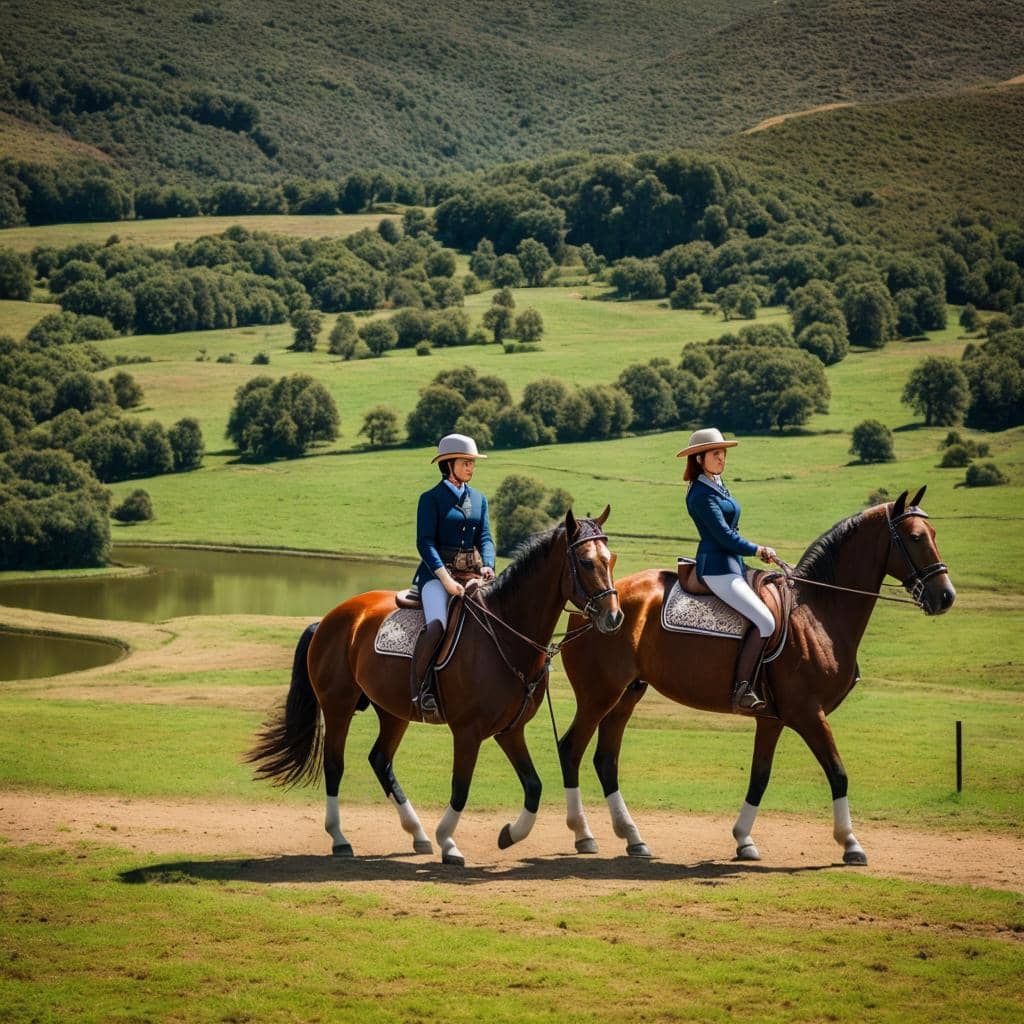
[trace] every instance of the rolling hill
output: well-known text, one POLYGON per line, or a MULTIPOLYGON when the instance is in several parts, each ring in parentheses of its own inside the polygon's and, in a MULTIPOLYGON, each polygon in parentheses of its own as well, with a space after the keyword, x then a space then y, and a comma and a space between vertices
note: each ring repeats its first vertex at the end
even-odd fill
POLYGON ((212 179, 267 181, 291 176, 336 178, 354 169, 386 169, 420 177, 571 150, 606 151, 702 147, 781 113, 829 103, 867 103, 944 93, 1019 75, 1024 23, 1013 0, 970 5, 919 0, 894 5, 873 0, 727 0, 723 2, 656 0, 506 4, 443 0, 427 6, 409 0, 286 4, 262 0, 91 3, 13 0, 0 7, 0 31, 6 41, 0 73, 0 110, 56 138, 96 147, 137 180, 194 182, 212 179))

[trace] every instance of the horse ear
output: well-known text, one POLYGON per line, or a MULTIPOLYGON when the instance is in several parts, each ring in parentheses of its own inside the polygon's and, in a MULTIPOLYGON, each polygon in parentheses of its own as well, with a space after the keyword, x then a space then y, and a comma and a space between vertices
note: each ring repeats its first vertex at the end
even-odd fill
POLYGON ((919 507, 921 501, 926 491, 927 485, 923 485, 913 498, 909 501, 908 506, 911 507, 919 507))
POLYGON ((578 526, 571 507, 566 511, 565 524, 568 538, 573 538, 577 532, 578 526))
POLYGON ((903 491, 895 501, 892 513, 894 517, 899 516, 905 510, 906 504, 906 500, 908 496, 908 491, 903 491))
POLYGON ((603 512, 597 517, 595 521, 598 526, 602 526, 607 519, 610 513, 610 505, 606 504, 603 512))

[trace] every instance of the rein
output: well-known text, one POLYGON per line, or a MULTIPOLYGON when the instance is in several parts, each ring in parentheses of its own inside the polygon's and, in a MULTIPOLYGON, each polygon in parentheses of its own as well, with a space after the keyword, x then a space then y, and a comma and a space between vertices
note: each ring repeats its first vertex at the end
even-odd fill
POLYGON ((948 571, 948 565, 939 561, 920 569, 913 561, 902 537, 895 528, 899 523, 910 517, 929 518, 923 510, 916 506, 912 506, 893 518, 887 510, 887 524, 890 535, 890 542, 899 551, 910 570, 909 575, 901 581, 901 586, 910 594, 909 598, 888 596, 873 591, 869 591, 827 583, 795 574, 793 566, 780 559, 775 559, 788 583, 806 583, 814 586, 871 597, 876 599, 908 604, 924 609, 923 596, 926 582, 931 577, 948 571))
MULTIPOLYGON (((538 686, 547 678, 551 663, 565 645, 581 636, 593 627, 592 617, 600 600, 618 592, 614 587, 604 589, 593 595, 588 594, 579 577, 576 548, 583 543, 594 540, 607 540, 607 536, 588 520, 580 520, 580 535, 568 543, 569 566, 574 588, 585 601, 582 611, 588 618, 584 625, 563 633, 560 641, 543 646, 518 630, 487 607, 482 601, 466 600, 466 609, 490 636, 505 665, 522 684, 525 690, 523 704, 513 720, 502 729, 500 733, 508 732, 517 725, 526 711, 538 686), (528 679, 523 671, 512 664, 495 632, 492 622, 496 623, 540 654, 544 655, 542 666, 536 675, 528 679)), ((548 698, 554 728, 553 710, 550 705, 550 690, 548 698)))

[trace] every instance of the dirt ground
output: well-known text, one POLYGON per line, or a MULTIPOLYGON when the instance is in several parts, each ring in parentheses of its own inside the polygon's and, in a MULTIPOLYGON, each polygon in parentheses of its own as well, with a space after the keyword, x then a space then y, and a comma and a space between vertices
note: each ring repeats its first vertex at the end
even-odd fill
MULTIPOLYGON (((526 892, 554 881, 580 894, 637 890, 649 882, 689 880, 712 885, 754 873, 796 873, 833 869, 908 880, 1024 891, 1024 862, 1019 841, 1010 836, 943 833, 862 822, 855 830, 870 860, 867 868, 843 868, 828 816, 811 820, 765 812, 753 832, 764 860, 755 864, 734 862, 729 820, 716 816, 645 812, 636 815, 638 825, 655 858, 648 861, 625 857, 624 843, 613 835, 604 806, 590 808, 590 824, 601 848, 598 856, 578 856, 558 808, 543 808, 534 831, 524 842, 506 851, 497 850, 497 835, 505 819, 497 812, 466 812, 455 835, 468 864, 464 870, 440 865, 438 853, 416 856, 390 805, 342 807, 342 826, 357 855, 352 861, 331 857, 319 800, 311 799, 309 807, 48 794, 8 791, 0 793, 0 836, 15 844, 72 847, 83 841, 115 845, 138 852, 141 871, 178 870, 270 884, 358 883, 360 888, 389 887, 401 882, 443 881, 480 886, 494 896, 526 892)), ((433 833, 437 812, 420 813, 428 835, 433 833)))

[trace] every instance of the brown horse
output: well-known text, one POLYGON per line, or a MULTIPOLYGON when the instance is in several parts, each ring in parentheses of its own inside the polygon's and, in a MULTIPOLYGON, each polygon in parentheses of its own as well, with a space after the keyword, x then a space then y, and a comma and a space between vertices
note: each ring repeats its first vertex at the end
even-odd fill
MULTIPOLYGON (((811 545, 794 571, 795 602, 785 646, 765 670, 778 716, 758 716, 748 793, 733 830, 739 860, 761 859, 750 834, 770 774, 775 747, 785 725, 801 735, 824 770, 833 794, 834 838, 844 849, 844 863, 867 864, 867 857, 854 836, 847 799, 848 780, 827 720, 858 681, 857 651, 886 574, 899 579, 925 614, 940 615, 952 607, 956 594, 934 542, 935 533, 919 506, 925 487, 908 504, 906 491, 893 503, 874 507, 840 522, 811 545)), ((737 650, 735 640, 669 632, 660 625, 660 610, 674 575, 654 569, 628 576, 618 583, 620 603, 628 625, 615 636, 598 636, 564 651, 563 662, 577 700, 577 714, 558 745, 567 800, 567 824, 574 832, 578 852, 597 852, 579 794, 579 764, 594 731, 599 730, 594 762, 609 807, 616 835, 627 840, 627 852, 633 856, 651 856, 618 790, 618 757, 625 725, 649 684, 674 701, 703 710, 730 713, 730 687, 737 650)))
MULTIPOLYGON (((498 840, 502 849, 525 838, 533 826, 542 787, 526 746, 523 730, 543 700, 552 649, 549 644, 566 600, 574 604, 601 633, 613 633, 623 622, 612 577, 613 560, 602 527, 610 511, 607 507, 599 518, 576 520, 570 510, 559 526, 528 541, 498 579, 467 601, 467 613, 455 651, 437 676, 455 746, 450 803, 436 831, 444 864, 465 864, 452 836, 466 803, 480 745, 492 735, 512 764, 524 789, 524 808, 517 821, 504 826, 498 840)), ((368 759, 388 799, 396 806, 402 827, 412 836, 416 853, 432 853, 432 846, 394 774, 392 760, 411 719, 408 660, 376 653, 374 641, 383 619, 396 608, 394 591, 371 591, 345 601, 302 635, 296 650, 290 689, 282 712, 265 726, 247 760, 257 765, 257 775, 286 785, 315 779, 322 758, 326 792, 326 826, 336 856, 352 856, 352 847, 341 831, 338 795, 343 772, 346 740, 353 714, 371 702, 379 720, 379 733, 368 759)))

